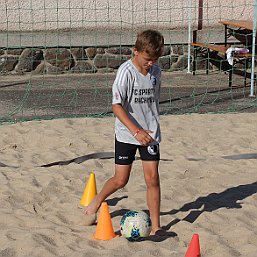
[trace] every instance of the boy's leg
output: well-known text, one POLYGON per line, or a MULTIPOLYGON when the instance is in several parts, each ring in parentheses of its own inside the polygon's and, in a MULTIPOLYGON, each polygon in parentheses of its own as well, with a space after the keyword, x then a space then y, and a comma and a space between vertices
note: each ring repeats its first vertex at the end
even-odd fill
POLYGON ((115 173, 113 177, 108 180, 107 180, 99 194, 96 195, 93 199, 91 203, 84 209, 84 213, 89 215, 92 214, 96 213, 100 206, 103 201, 110 195, 119 189, 125 186, 128 182, 132 166, 132 164, 128 165, 121 165, 115 164, 115 173))
POLYGON ((159 161, 142 161, 143 165, 144 175, 147 188, 147 204, 149 209, 151 221, 152 221, 152 232, 150 233, 155 234, 160 228, 160 184, 159 175, 158 171, 159 161))

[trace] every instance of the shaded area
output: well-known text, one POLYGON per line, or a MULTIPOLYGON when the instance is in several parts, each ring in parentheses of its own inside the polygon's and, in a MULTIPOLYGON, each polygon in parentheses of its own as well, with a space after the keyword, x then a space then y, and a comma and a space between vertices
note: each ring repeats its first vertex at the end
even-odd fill
POLYGON ((199 197, 194 201, 185 204, 179 209, 174 209, 167 212, 161 212, 161 215, 173 215, 179 212, 186 212, 190 211, 185 218, 181 219, 176 219, 167 224, 164 228, 168 230, 169 228, 182 220, 192 223, 202 214, 205 212, 212 212, 217 210, 221 208, 233 209, 237 209, 242 208, 242 204, 238 201, 242 200, 252 195, 257 193, 257 182, 253 182, 253 183, 242 185, 235 186, 227 189, 222 192, 218 193, 212 193, 206 196, 199 197))
POLYGON ((1 162, 0 162, 0 167, 6 167, 9 166, 5 164, 1 162))
MULTIPOLYGON (((98 153, 93 153, 81 156, 68 160, 61 160, 42 165, 39 167, 48 167, 60 165, 61 166, 68 165, 72 163, 76 163, 79 164, 88 160, 97 159, 113 159, 115 156, 114 152, 96 152, 98 153)), ((230 160, 252 159, 257 159, 257 153, 249 153, 247 154, 242 154, 226 156, 222 156, 222 158, 230 160)), ((208 159, 205 157, 187 157, 186 159, 189 161, 205 161, 208 159)), ((1 162, 0 163, 0 167, 8 167, 19 168, 16 166, 8 165, 1 162)), ((165 161, 169 162, 174 160, 173 159, 161 158, 160 161, 165 161)), ((136 156, 135 159, 140 161, 140 157, 136 156)))
POLYGON ((185 158, 189 161, 205 161, 208 159, 205 157, 187 157, 185 158))
POLYGON ((74 158, 70 160, 62 161, 58 161, 43 165, 39 166, 42 167, 49 167, 57 165, 63 166, 61 165, 69 165, 71 163, 75 163, 79 164, 88 160, 93 159, 110 159, 114 158, 114 153, 112 152, 98 152, 100 153, 95 153, 89 154, 75 158, 74 158))
MULTIPOLYGON (((231 160, 235 160, 250 159, 257 159, 257 153, 245 153, 247 154, 242 154, 232 155, 222 156, 223 159, 231 160)), ((205 157, 187 157, 185 158, 189 161, 204 161, 208 159, 205 157)))
POLYGON ((257 159, 257 153, 249 153, 245 154, 240 154, 236 155, 224 156, 222 158, 230 160, 235 160, 250 159, 257 159))
MULTIPOLYGON (((63 165, 68 165, 71 163, 75 163, 79 164, 88 160, 95 159, 113 159, 115 156, 114 152, 100 152, 96 153, 93 153, 78 157, 69 160, 61 161, 57 161, 47 164, 42 165, 39 167, 49 167, 58 165, 62 166, 63 165)), ((174 161, 171 159, 165 159, 161 158, 161 161, 174 161)), ((140 158, 136 156, 135 158, 136 160, 140 160, 140 158)))
MULTIPOLYGON (((234 187, 229 188, 219 193, 211 193, 206 196, 199 197, 194 201, 185 204, 179 209, 174 209, 165 212, 161 211, 160 214, 161 216, 170 215, 174 215, 180 212, 190 212, 182 219, 176 218, 167 224, 163 226, 164 232, 163 237, 155 236, 144 239, 142 240, 151 240, 153 241, 158 240, 162 241, 170 237, 178 236, 177 234, 169 231, 169 229, 177 223, 181 221, 186 221, 192 223, 196 221, 199 216, 205 212, 213 212, 221 208, 233 209, 237 209, 242 208, 242 203, 237 202, 257 193, 257 181, 255 182, 243 185, 239 185, 234 187)), ((123 216, 130 209, 121 209, 115 211, 111 213, 111 217, 123 216)), ((114 199, 115 203, 124 198, 128 198, 125 196, 118 199, 114 199)), ((148 214, 149 216, 149 210, 144 210, 148 214)), ((109 200, 110 202, 113 200, 109 200)))
POLYGON ((170 231, 168 231, 164 229, 157 231, 155 235, 151 235, 145 238, 140 239, 140 241, 138 242, 146 241, 161 242, 166 240, 170 238, 178 236, 177 233, 170 231))
POLYGON ((0 163, 0 167, 5 167, 18 168, 17 166, 8 165, 1 162, 0 163))
POLYGON ((28 82, 24 81, 20 81, 22 82, 16 82, 5 84, 4 83, 0 85, 0 88, 4 88, 11 87, 19 85, 23 85, 28 82))
POLYGON ((129 197, 127 196, 123 196, 121 197, 115 197, 111 199, 107 199, 106 201, 109 207, 110 206, 116 206, 118 202, 124 199, 126 199, 129 197))

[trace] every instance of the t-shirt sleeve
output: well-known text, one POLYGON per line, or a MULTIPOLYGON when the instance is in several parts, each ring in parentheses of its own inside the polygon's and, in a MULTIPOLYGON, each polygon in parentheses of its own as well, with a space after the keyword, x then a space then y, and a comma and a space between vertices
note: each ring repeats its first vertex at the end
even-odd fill
POLYGON ((128 70, 124 69, 118 69, 117 74, 115 80, 113 84, 112 91, 112 104, 119 104, 123 105, 127 97, 128 88, 129 84, 129 74, 128 70))

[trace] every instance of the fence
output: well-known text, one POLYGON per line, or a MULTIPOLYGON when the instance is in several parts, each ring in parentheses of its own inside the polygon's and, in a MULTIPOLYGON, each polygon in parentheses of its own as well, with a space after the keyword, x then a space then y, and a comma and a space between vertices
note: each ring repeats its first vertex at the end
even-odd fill
MULTIPOLYGON (((101 1, 63 0, 25 1, 17 0, 9 1, 5 0, 0 2, 0 11, 3 15, 0 22, 0 123, 30 120, 35 119, 49 119, 63 117, 99 116, 112 115, 111 110, 112 95, 111 90, 116 71, 120 64, 132 57, 132 48, 138 31, 147 28, 154 28, 160 30, 165 38, 165 50, 163 56, 158 60, 163 72, 163 79, 161 95, 161 114, 172 114, 243 111, 256 111, 257 102, 254 93, 254 61, 246 67, 239 63, 236 69, 247 71, 252 76, 245 81, 232 70, 232 87, 228 87, 229 71, 230 67, 224 72, 225 58, 218 59, 211 55, 205 56, 201 55, 196 60, 197 73, 192 75, 193 59, 193 50, 190 43, 193 39, 193 34, 197 30, 197 39, 205 43, 224 44, 224 27, 219 21, 235 19, 240 20, 255 20, 255 10, 256 5, 253 1, 241 0, 215 1, 206 0, 190 1, 174 1, 160 0, 138 1, 133 0, 125 1, 117 0, 101 1), (206 62, 207 66, 208 76, 206 72, 206 62)), ((240 47, 240 39, 230 36, 229 43, 240 47)))

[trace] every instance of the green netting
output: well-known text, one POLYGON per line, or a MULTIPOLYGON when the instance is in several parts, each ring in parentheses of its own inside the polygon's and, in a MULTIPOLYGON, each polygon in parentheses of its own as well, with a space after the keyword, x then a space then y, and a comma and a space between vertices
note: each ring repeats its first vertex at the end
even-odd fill
MULTIPOLYGON (((114 0, 110 1, 54 0, 33 1, 7 0, 0 2, 0 11, 2 15, 0 22, 0 123, 22 121, 37 119, 49 119, 67 117, 100 117, 108 115, 112 115, 111 106, 112 97, 111 90, 116 71, 120 64, 132 56, 132 49, 138 30, 153 28, 160 30, 165 38, 165 54, 159 61, 163 71, 163 78, 161 96, 161 114, 210 113, 217 113, 247 111, 252 112, 257 110, 257 100, 255 96, 250 97, 251 75, 251 58, 248 63, 242 62, 232 67, 232 76, 231 87, 229 87, 229 67, 224 55, 213 53, 200 53, 196 60, 196 73, 192 73, 194 54, 193 49, 188 42, 197 41, 206 44, 210 43, 219 45, 224 43, 224 26, 219 21, 235 19, 242 20, 252 20, 254 13, 254 2, 247 0, 237 0, 219 1, 215 0, 179 1, 156 0, 142 1, 132 0, 128 1, 114 0), (244 76, 244 71, 248 72, 246 82, 244 76)), ((240 31, 236 28, 230 31, 231 35, 227 42, 233 46, 247 48, 251 51, 253 34, 251 30, 240 31)))

